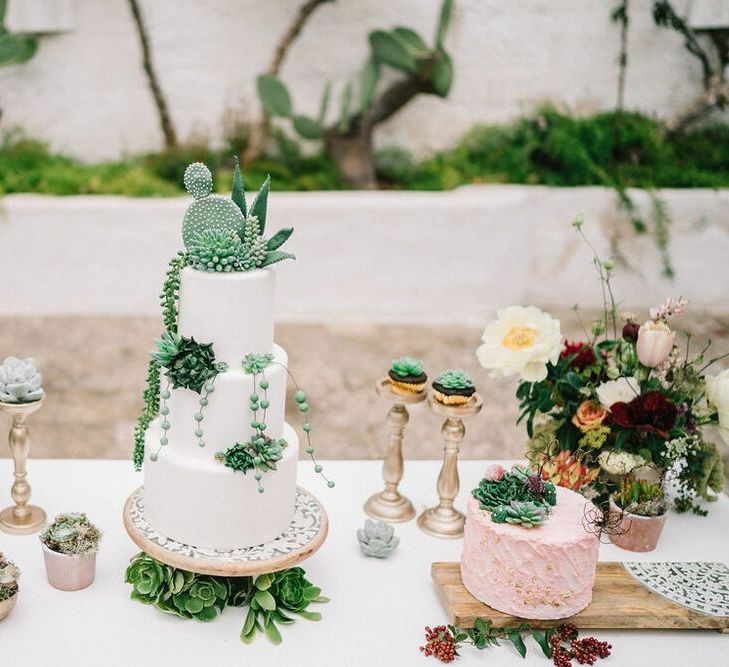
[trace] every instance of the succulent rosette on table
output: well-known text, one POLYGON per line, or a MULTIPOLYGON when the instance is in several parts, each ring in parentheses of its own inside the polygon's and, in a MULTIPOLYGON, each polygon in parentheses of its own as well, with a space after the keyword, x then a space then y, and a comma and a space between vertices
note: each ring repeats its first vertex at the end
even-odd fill
MULTIPOLYGON (((542 478, 606 503, 610 494, 619 490, 622 479, 650 469, 661 484, 670 479, 675 492, 674 509, 705 514, 701 500, 714 500, 724 481, 721 459, 715 444, 709 441, 705 426, 717 425, 722 438, 729 444, 729 369, 710 376, 706 370, 728 355, 708 359, 705 350, 691 354, 690 337, 679 347, 672 320, 686 308, 686 299, 671 299, 654 309, 641 325, 634 313, 618 314, 613 301, 610 278, 614 263, 594 258, 606 296, 604 316, 593 324, 591 335, 579 342, 562 340, 560 322, 536 308, 513 307, 498 311, 498 319, 487 326, 477 355, 482 365, 496 376, 520 376, 516 394, 529 437, 527 455, 534 469, 539 471, 542 478)), ((581 234, 581 223, 575 225, 581 234)))

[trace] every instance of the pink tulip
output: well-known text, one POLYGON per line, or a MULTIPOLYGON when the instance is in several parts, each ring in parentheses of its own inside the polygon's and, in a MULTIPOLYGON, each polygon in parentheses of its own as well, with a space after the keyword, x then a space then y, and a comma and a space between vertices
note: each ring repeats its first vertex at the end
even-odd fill
POLYGON ((506 473, 506 471, 504 467, 498 464, 491 464, 487 469, 485 475, 485 480, 493 482, 498 481, 502 479, 506 473))
POLYGON ((660 366, 668 357, 674 345, 675 333, 664 322, 649 320, 640 327, 636 344, 637 354, 640 363, 647 367, 654 368, 660 366))

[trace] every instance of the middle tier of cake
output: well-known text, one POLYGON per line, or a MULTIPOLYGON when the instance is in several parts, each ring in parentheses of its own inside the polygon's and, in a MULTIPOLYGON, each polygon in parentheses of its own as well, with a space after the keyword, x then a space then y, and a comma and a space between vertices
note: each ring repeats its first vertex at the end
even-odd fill
MULTIPOLYGON (((202 410, 203 420, 199 422, 194 418, 201 410, 200 400, 202 395, 185 388, 172 389, 167 404, 169 411, 167 417, 170 427, 167 434, 169 446, 185 452, 187 456, 203 459, 210 459, 215 452, 222 451, 237 443, 243 443, 250 439, 253 432, 251 422, 256 418, 250 407, 250 396, 254 393, 268 402, 264 421, 262 408, 258 412, 258 420, 267 423, 265 434, 274 440, 283 436, 287 375, 287 355, 281 346, 273 345, 274 361, 255 380, 253 375, 245 373, 242 367, 232 368, 216 376, 213 383, 214 391, 206 396, 207 403, 202 410), (259 386, 263 376, 270 384, 265 391, 259 386), (202 436, 195 435, 198 428, 202 436), (201 439, 204 445, 200 446, 201 439)), ((160 451, 160 457, 164 454, 158 442, 152 442, 152 451, 160 451)), ((166 382, 163 376, 161 386, 166 389, 166 382)))

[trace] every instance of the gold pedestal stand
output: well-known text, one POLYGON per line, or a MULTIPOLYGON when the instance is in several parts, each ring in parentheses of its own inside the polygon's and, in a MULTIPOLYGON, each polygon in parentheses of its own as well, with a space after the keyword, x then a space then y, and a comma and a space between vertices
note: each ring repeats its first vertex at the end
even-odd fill
POLYGON ((9 434, 9 446, 14 462, 14 482, 11 489, 11 496, 16 505, 4 509, 0 514, 0 530, 13 534, 27 534, 35 532, 43 526, 46 520, 46 515, 43 509, 36 506, 28 505, 31 493, 31 488, 27 481, 26 463, 29 450, 30 442, 26 421, 27 417, 41 407, 44 399, 43 398, 31 403, 6 403, 0 402, 0 410, 12 417, 12 424, 9 434))
POLYGON ((462 419, 480 413, 484 399, 476 392, 467 404, 459 406, 451 406, 440 403, 432 396, 428 396, 428 403, 433 411, 446 417, 441 430, 445 443, 443 453, 443 462, 437 483, 437 490, 440 501, 438 505, 424 511, 417 519, 418 526, 425 532, 436 537, 447 538, 460 538, 464 531, 465 516, 454 508, 454 501, 459 491, 458 459, 459 445, 465 434, 465 428, 462 419))
POLYGON ((403 476, 404 466, 403 462, 402 445, 405 427, 409 420, 406 404, 416 404, 426 400, 427 392, 423 391, 416 394, 402 395, 393 392, 387 377, 376 382, 375 389, 380 397, 392 403, 387 419, 390 438, 387 452, 383 464, 383 477, 386 489, 371 496, 364 505, 364 512, 375 519, 391 522, 405 522, 415 517, 415 510, 411 502, 399 492, 397 488, 403 476))

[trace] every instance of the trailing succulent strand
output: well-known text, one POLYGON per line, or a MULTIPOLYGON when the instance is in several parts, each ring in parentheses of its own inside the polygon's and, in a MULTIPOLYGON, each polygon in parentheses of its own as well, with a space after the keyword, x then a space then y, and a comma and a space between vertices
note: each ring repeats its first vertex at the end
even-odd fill
MULTIPOLYGON (((246 373, 253 375, 254 390, 249 399, 249 407, 253 415, 251 427, 255 430, 250 442, 242 446, 247 448, 250 454, 251 449, 256 450, 258 454, 253 456, 254 464, 257 469, 254 477, 259 483, 259 493, 263 493, 264 489, 260 482, 263 472, 267 472, 261 452, 266 451, 273 445, 274 451, 278 452, 275 443, 284 441, 272 441, 263 434, 267 427, 266 420, 266 412, 270 404, 268 398, 268 389, 270 384, 265 372, 268 367, 273 364, 281 366, 288 374, 296 388, 295 399, 299 411, 302 416, 302 430, 306 436, 307 444, 305 450, 313 463, 315 472, 320 475, 326 481, 329 488, 333 488, 336 484, 324 475, 323 466, 318 463, 314 455, 314 449, 311 439, 312 427, 308 420, 307 415, 309 408, 306 395, 292 374, 286 366, 275 361, 274 355, 270 353, 263 354, 249 354, 244 357, 242 364, 246 373), (263 394, 263 399, 259 394, 259 389, 263 394)), ((227 464, 226 453, 220 453, 215 457, 227 464)))
POLYGON ((201 575, 168 566, 141 552, 132 558, 125 575, 125 581, 132 585, 131 598, 182 618, 208 622, 214 620, 227 607, 249 607, 240 637, 242 641, 249 643, 254 639, 257 631, 261 631, 276 645, 282 641, 279 625, 290 624, 295 621, 294 614, 313 621, 320 620, 321 614, 307 610, 312 602, 323 603, 329 600, 321 596, 321 590, 306 579, 304 570, 298 567, 256 577, 224 577, 201 575))
POLYGON ((133 463, 136 471, 140 471, 144 460, 145 446, 145 437, 148 427, 157 415, 159 410, 160 390, 160 370, 158 364, 153 358, 149 360, 146 382, 146 387, 142 394, 143 404, 143 408, 135 426, 134 437, 133 463))
POLYGON ((179 299, 180 275, 182 269, 189 265, 191 261, 190 257, 186 252, 178 251, 177 255, 169 262, 168 268, 160 297, 162 307, 163 321, 166 331, 177 333, 177 320, 178 314, 177 303, 179 299))

